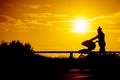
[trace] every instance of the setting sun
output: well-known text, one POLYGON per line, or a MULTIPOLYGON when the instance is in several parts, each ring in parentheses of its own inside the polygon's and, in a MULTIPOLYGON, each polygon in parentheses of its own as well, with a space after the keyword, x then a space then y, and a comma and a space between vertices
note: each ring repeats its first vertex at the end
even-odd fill
POLYGON ((74 31, 77 32, 86 32, 87 30, 87 25, 88 27, 87 22, 87 20, 81 19, 80 20, 76 20, 75 22, 75 26, 74 31))

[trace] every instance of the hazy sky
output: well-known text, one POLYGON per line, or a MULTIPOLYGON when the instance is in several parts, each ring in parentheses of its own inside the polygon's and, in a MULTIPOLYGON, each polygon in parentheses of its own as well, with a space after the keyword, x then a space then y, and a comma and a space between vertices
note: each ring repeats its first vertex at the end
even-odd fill
MULTIPOLYGON (((81 44, 82 41, 89 39, 95 36, 97 33, 96 29, 100 26, 102 27, 105 34, 105 39, 107 44, 106 46, 106 50, 120 50, 120 44, 119 46, 120 40, 120 0, 0 0, 0 38, 1 42, 3 40, 9 42, 13 40, 19 40, 24 43, 25 42, 29 42, 32 46, 34 50, 78 50, 84 48, 81 44), (72 32, 75 26, 74 22, 70 22, 79 19, 84 19, 88 21, 89 21, 89 25, 87 27, 89 32, 83 33, 72 32)), ((97 51, 98 49, 98 45, 96 49, 97 51)))

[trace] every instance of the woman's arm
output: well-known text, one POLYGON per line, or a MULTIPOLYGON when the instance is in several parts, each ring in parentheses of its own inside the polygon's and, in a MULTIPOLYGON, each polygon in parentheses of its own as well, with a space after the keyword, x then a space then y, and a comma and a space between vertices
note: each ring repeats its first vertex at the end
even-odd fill
POLYGON ((89 40, 94 40, 98 38, 98 35, 96 36, 89 40))

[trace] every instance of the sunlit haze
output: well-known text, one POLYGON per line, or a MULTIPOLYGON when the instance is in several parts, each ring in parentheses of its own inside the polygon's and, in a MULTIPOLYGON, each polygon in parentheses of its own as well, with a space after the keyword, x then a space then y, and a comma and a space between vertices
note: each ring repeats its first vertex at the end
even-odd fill
MULTIPOLYGON (((120 45, 119 46, 120 40, 120 0, 0 0, 0 41, 5 40, 3 41, 9 42, 13 40, 18 40, 24 43, 29 42, 33 48, 33 49, 38 51, 53 50, 61 51, 65 50, 74 51, 72 50, 77 51, 81 49, 82 49, 86 48, 80 44, 86 40, 90 39, 97 35, 97 30, 98 26, 101 26, 105 35, 106 46, 106 50, 115 51, 119 51, 120 45)), ((58 54, 51 54, 51 56, 66 56, 66 54, 56 55, 58 54)), ((99 47, 97 43, 96 42, 96 46, 95 50, 98 51, 99 47)))

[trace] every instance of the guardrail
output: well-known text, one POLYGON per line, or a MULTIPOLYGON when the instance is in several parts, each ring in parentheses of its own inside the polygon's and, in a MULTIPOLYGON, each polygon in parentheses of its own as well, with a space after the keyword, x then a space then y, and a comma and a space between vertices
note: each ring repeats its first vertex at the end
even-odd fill
MULTIPOLYGON (((91 51, 87 53, 86 53, 82 51, 34 51, 34 53, 69 53, 70 54, 69 58, 73 58, 73 53, 88 54, 88 55, 91 54, 99 54, 101 52, 97 51, 91 51)), ((120 54, 120 51, 105 51, 105 54, 120 54)))

